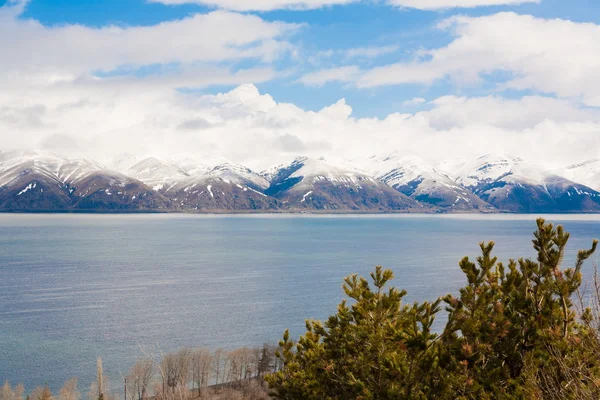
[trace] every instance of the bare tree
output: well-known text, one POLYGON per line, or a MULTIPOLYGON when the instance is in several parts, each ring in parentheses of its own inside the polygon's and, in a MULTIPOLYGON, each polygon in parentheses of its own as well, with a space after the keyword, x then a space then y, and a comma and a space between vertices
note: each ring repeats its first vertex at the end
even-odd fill
POLYGON ((19 384, 13 389, 8 381, 6 381, 3 386, 0 392, 0 400, 22 400, 24 393, 24 388, 23 384, 19 384))
POLYGON ((227 351, 223 351, 221 369, 221 384, 225 384, 229 378, 230 374, 231 365, 229 357, 229 352, 227 351))
POLYGON ((72 378, 65 383, 59 392, 59 400, 80 400, 81 395, 78 389, 78 378, 72 378))
MULTIPOLYGON (((115 400, 114 394, 110 394, 110 383, 107 377, 103 375, 101 385, 100 385, 103 389, 102 395, 104 400, 115 400)), ((99 400, 101 394, 99 388, 98 382, 93 382, 90 386, 89 392, 88 392, 87 396, 89 400, 99 400)))
POLYGON ((149 386, 151 380, 154 375, 154 362, 149 359, 141 359, 131 368, 127 376, 129 398, 132 400, 138 400, 147 399, 149 386))
POLYGON ((193 384, 197 387, 199 394, 208 387, 210 378, 212 361, 213 361, 213 356, 209 350, 199 348, 201 349, 195 349, 192 354, 192 376, 193 384))
POLYGON ((7 381, 6 381, 3 386, 0 395, 0 399, 3 400, 13 400, 13 396, 14 396, 12 388, 9 382, 7 381))
POLYGON ((41 399, 43 388, 44 387, 39 386, 35 388, 29 395, 30 400, 37 400, 41 399))
POLYGON ((213 371, 215 375, 215 383, 217 386, 220 382, 219 378, 223 379, 222 376, 224 375, 223 370, 223 361, 225 357, 225 352, 224 350, 219 348, 213 353, 212 366, 213 371))
POLYGON ((190 375, 191 359, 192 352, 189 348, 185 348, 175 353, 171 353, 164 356, 161 361, 160 366, 163 388, 163 397, 177 399, 187 399, 188 385, 190 375))
POLYGON ((23 398, 25 391, 24 385, 21 383, 17 385, 16 386, 13 392, 13 399, 16 400, 23 400, 23 398))
POLYGON ((227 362, 229 367, 227 376, 226 381, 231 384, 236 381, 240 380, 241 371, 242 369, 242 364, 240 348, 232 351, 227 352, 226 357, 227 362))
POLYGON ((30 399, 33 400, 54 400, 54 397, 53 397, 51 392, 47 385, 43 387, 36 387, 32 393, 30 395, 30 399))
POLYGON ((227 359, 229 367, 227 378, 228 382, 232 384, 251 378, 255 376, 258 362, 257 359, 257 354, 260 354, 259 349, 252 349, 247 347, 243 347, 232 351, 227 354, 227 359))

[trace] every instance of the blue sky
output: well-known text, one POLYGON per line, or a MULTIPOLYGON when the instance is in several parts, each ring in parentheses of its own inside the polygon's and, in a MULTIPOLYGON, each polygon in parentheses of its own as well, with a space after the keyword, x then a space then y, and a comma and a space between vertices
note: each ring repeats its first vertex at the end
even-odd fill
MULTIPOLYGON (((553 142, 572 141, 581 131, 573 133, 574 123, 597 124, 600 101, 600 81, 596 43, 600 37, 600 2, 581 0, 314 0, 116 0, 92 1, 71 0, 0 0, 0 49, 6 58, 3 87, 10 106, 0 107, 0 123, 10 130, 23 131, 28 141, 15 141, 15 146, 38 145, 57 135, 82 143, 125 130, 140 132, 171 132, 195 118, 218 120, 221 127, 237 124, 238 114, 229 119, 222 109, 216 116, 200 106, 226 98, 244 102, 247 115, 277 113, 263 117, 269 124, 252 127, 253 140, 269 136, 263 147, 290 133, 299 137, 303 150, 327 151, 341 146, 326 137, 333 128, 326 127, 318 134, 302 134, 316 113, 329 107, 350 126, 336 126, 339 135, 352 130, 354 146, 377 130, 407 130, 415 138, 428 135, 430 141, 465 142, 482 130, 502 138, 508 152, 522 138, 535 143, 541 124, 552 122, 553 142), (160 122, 156 112, 137 115, 123 110, 137 103, 159 104, 157 98, 170 103, 160 122), (399 126, 370 127, 369 120, 390 121, 393 115, 407 115, 394 121, 399 126), (110 124, 91 123, 88 116, 107 111, 110 124), (67 118, 68 104, 87 104, 83 109, 67 118), (234 91, 242 84, 251 84, 254 89, 234 91), (137 100, 120 106, 124 98, 137 100), (120 125, 109 117, 119 115, 120 125), (298 127, 287 128, 292 119, 298 127), (280 105, 297 107, 294 111, 280 105)), ((204 148, 217 148, 211 129, 218 125, 210 125, 195 133, 204 148)), ((404 143, 412 137, 396 135, 393 143, 404 143)), ((586 136, 596 135, 595 125, 584 128, 586 136)), ((152 147, 164 147, 166 133, 152 147)))
MULTIPOLYGON (((314 10, 279 10, 255 13, 267 21, 282 21, 307 25, 291 40, 301 47, 305 56, 332 49, 339 50, 375 46, 399 46, 395 52, 377 58, 359 60, 361 65, 375 66, 409 58, 415 50, 441 47, 452 39, 435 28, 438 22, 455 14, 478 16, 510 11, 546 18, 565 18, 579 22, 600 22, 600 2, 580 0, 567 1, 557 0, 545 0, 541 3, 430 11, 393 8, 379 2, 364 2, 345 5, 329 6, 314 10)), ((432 99, 445 94, 476 95, 490 92, 484 87, 459 87, 443 82, 424 86, 406 85, 358 90, 346 84, 333 82, 317 87, 306 87, 286 77, 257 85, 260 90, 270 93, 279 101, 292 102, 304 108, 317 110, 344 97, 353 107, 355 116, 382 116, 404 109, 412 113, 416 107, 403 107, 402 103, 415 97, 432 99)), ((114 0, 92 1, 70 0, 32 0, 20 18, 37 20, 46 25, 81 24, 92 27, 100 27, 108 25, 129 26, 151 26, 165 21, 180 19, 195 13, 206 13, 215 9, 199 4, 167 5, 139 0, 114 0)), ((289 61, 284 59, 274 63, 280 68, 297 68, 303 71, 309 71, 314 67, 300 60, 289 61)), ((234 85, 216 85, 201 91, 213 93, 226 89, 234 85)), ((324 61, 325 65, 335 65, 337 60, 333 59, 324 61)), ((239 68, 248 63, 239 63, 239 68)))

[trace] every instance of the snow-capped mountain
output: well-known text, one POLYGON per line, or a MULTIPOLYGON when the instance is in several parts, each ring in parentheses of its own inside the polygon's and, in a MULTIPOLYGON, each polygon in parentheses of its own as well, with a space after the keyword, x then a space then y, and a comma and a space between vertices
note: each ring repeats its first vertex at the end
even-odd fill
POLYGON ((299 157, 289 164, 278 168, 262 175, 271 177, 271 184, 265 193, 282 201, 291 207, 310 208, 321 210, 405 210, 424 207, 369 175, 357 168, 342 162, 331 162, 324 159, 312 159, 304 157, 299 157))
POLYGON ((452 179, 444 172, 435 168, 417 156, 402 156, 396 152, 384 157, 373 157, 369 158, 370 171, 375 178, 417 201, 448 209, 465 211, 474 210, 493 210, 493 207, 478 197, 469 190, 452 179))
POLYGON ((216 180, 221 180, 226 183, 237 185, 244 185, 258 190, 263 191, 269 187, 269 182, 264 177, 244 166, 237 164, 232 164, 228 163, 226 164, 218 165, 211 170, 206 176, 211 179, 216 180))
POLYGON ((107 170, 95 161, 82 158, 66 157, 47 152, 29 151, 27 152, 6 152, 0 154, 0 209, 23 210, 58 210, 81 209, 89 210, 104 209, 139 209, 148 208, 155 209, 168 207, 166 199, 139 181, 116 172, 107 170))
POLYGON ((92 173, 103 170, 103 166, 93 160, 83 158, 69 157, 61 156, 50 152, 32 151, 16 151, 12 152, 0 152, 0 170, 3 174, 0 178, 0 186, 5 186, 10 185, 22 170, 26 169, 28 174, 39 174, 47 178, 61 184, 72 184, 92 173))
POLYGON ((0 210, 43 211, 218 211, 299 211, 374 212, 529 212, 533 213, 572 212, 600 212, 600 193, 588 185, 597 186, 600 161, 591 161, 557 170, 549 170, 516 157, 489 155, 459 163, 443 160, 435 167, 415 156, 408 156, 395 152, 383 157, 373 157, 363 162, 319 158, 297 157, 288 162, 280 162, 258 173, 245 166, 229 162, 211 163, 225 159, 217 155, 194 155, 171 159, 126 154, 107 163, 110 167, 91 159, 65 156, 45 151, 0 151, 0 210))
POLYGON ((569 166, 559 171, 556 171, 557 175, 562 176, 572 181, 578 182, 600 192, 600 159, 596 159, 569 166))
POLYGON ((174 162, 155 157, 148 157, 138 162, 126 170, 125 174, 141 181, 152 188, 156 191, 160 191, 166 187, 185 179, 189 178, 189 173, 181 167, 174 163, 174 162))
POLYGON ((538 166, 526 162, 521 158, 493 155, 487 155, 463 164, 456 172, 456 181, 484 200, 500 210, 515 212, 591 212, 600 211, 600 194, 587 186, 576 183, 557 175, 538 166))
POLYGON ((176 182, 172 185, 165 188, 162 193, 169 198, 176 204, 184 208, 196 210, 208 209, 217 210, 263 210, 280 208, 277 200, 266 195, 263 191, 270 185, 262 176, 243 166, 234 164, 223 164, 215 167, 208 173, 190 177, 176 182))

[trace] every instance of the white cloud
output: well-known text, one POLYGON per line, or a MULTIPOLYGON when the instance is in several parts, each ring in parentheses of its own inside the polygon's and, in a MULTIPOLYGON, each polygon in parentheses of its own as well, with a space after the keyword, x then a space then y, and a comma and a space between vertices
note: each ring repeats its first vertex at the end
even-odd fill
POLYGON ((400 46, 396 45, 389 45, 387 46, 374 46, 354 48, 348 49, 343 51, 343 54, 348 58, 375 58, 384 55, 393 53, 397 51, 400 46))
POLYGON ((491 96, 472 98, 449 96, 445 96, 430 102, 435 107, 427 112, 429 125, 437 129, 462 129, 470 126, 487 125, 502 129, 520 131, 530 129, 543 122, 548 121, 559 124, 577 123, 590 124, 597 124, 600 120, 600 115, 598 111, 579 107, 569 101, 539 96, 526 96, 518 100, 510 100, 500 97, 491 96))
POLYGON ((385 46, 376 46, 360 47, 344 49, 336 49, 320 50, 315 54, 308 57, 307 60, 311 65, 316 66, 330 64, 333 58, 339 59, 340 58, 346 61, 354 59, 359 59, 356 61, 372 60, 385 55, 397 52, 400 46, 396 45, 387 45, 385 46))
POLYGON ((541 3, 541 0, 387 0, 387 3, 394 6, 419 9, 424 10, 435 10, 457 8, 472 8, 486 6, 513 5, 518 5, 526 3, 541 3))
POLYGON ((280 9, 288 9, 301 10, 316 9, 329 6, 349 4, 361 0, 151 0, 149 1, 169 5, 194 4, 198 4, 236 11, 268 11, 280 9))
POLYGON ((410 83, 431 84, 437 80, 449 78, 461 84, 474 85, 486 79, 485 75, 498 71, 508 72, 510 76, 506 82, 502 83, 501 88, 530 89, 545 93, 554 93, 562 97, 581 97, 586 104, 600 106, 600 26, 592 23, 579 23, 557 19, 549 20, 511 13, 500 13, 482 17, 453 17, 440 24, 440 28, 450 30, 455 37, 451 43, 444 47, 419 53, 416 60, 377 67, 363 73, 357 78, 356 85, 360 87, 371 87, 385 85, 410 83))
MULTIPOLYGON (((148 0, 152 2, 168 5, 197 4, 225 9, 237 11, 269 11, 281 9, 308 10, 337 5, 344 5, 364 0, 148 0)), ((526 3, 540 3, 542 0, 386 0, 387 4, 398 7, 412 8, 426 10, 435 10, 457 8, 472 8, 486 6, 511 5, 518 5, 526 3)))
MULTIPOLYGON (((260 83, 274 78, 283 72, 274 71, 270 61, 292 47, 285 38, 296 31, 300 25, 266 21, 257 16, 221 11, 192 15, 186 18, 148 26, 109 26, 94 28, 73 24, 45 26, 35 20, 22 18, 26 1, 6 3, 0 10, 0 55, 0 135, 3 147, 21 147, 66 148, 70 151, 88 151, 97 155, 121 147, 135 150, 148 141, 148 146, 160 148, 166 138, 163 130, 167 124, 165 114, 183 95, 177 93, 176 88, 195 89, 217 84, 238 85, 247 82, 260 83), (239 69, 235 64, 241 60, 248 61, 246 69, 239 69), (136 73, 142 66, 146 69, 146 75, 136 73), (97 74, 101 70, 110 74, 97 74)), ((195 117, 191 114, 177 119, 181 126, 195 117)))
MULTIPOLYGON (((251 84, 244 84, 231 91, 215 95, 174 90, 178 88, 201 88, 213 84, 238 85, 248 81, 258 84, 283 74, 272 67, 270 60, 291 47, 286 37, 298 29, 298 25, 268 22, 257 16, 218 11, 147 27, 114 27, 92 28, 76 25, 46 27, 36 21, 18 18, 22 4, 0 7, 0 136, 3 148, 47 148, 104 158, 119 152, 152 153, 159 155, 212 152, 238 162, 252 164, 268 155, 300 153, 354 158, 386 153, 396 149, 413 152, 433 161, 499 151, 539 161, 553 160, 562 164, 600 156, 597 141, 600 130, 600 110, 581 107, 581 99, 591 105, 600 95, 600 29, 597 25, 540 19, 508 13, 476 18, 455 17, 441 25, 456 37, 448 46, 418 54, 416 60, 364 71, 353 65, 308 73, 298 81, 317 87, 329 81, 352 82, 364 87, 408 82, 431 83, 444 78, 475 84, 487 73, 500 70, 512 73, 504 86, 552 92, 564 98, 537 95, 515 100, 494 96, 471 98, 448 96, 432 100, 425 111, 403 114, 393 113, 384 118, 355 118, 350 105, 343 99, 318 111, 305 110, 291 103, 280 103, 251 84), (99 78, 92 71, 131 67, 163 65, 165 70, 145 76, 128 75, 99 78), (244 70, 235 69, 236 60, 256 59, 244 70)), ((423 105, 424 99, 416 98, 410 102, 423 105)), ((356 51, 363 55, 375 55, 373 51, 356 51)))
POLYGON ((283 37, 297 30, 300 25, 265 21, 259 17, 223 11, 192 15, 184 19, 165 22, 151 26, 135 26, 127 27, 107 26, 99 28, 92 28, 80 25, 64 25, 47 27, 34 20, 17 18, 23 4, 0 6, 0 52, 2 59, 0 66, 0 79, 21 84, 36 85, 72 82, 97 70, 109 71, 125 66, 134 69, 141 66, 162 65, 196 65, 203 63, 233 62, 244 59, 255 59, 259 61, 269 61, 292 47, 283 37))
POLYGON ((325 69, 309 73, 301 77, 298 81, 308 86, 321 86, 328 82, 347 82, 354 81, 360 75, 360 69, 355 66, 347 66, 343 67, 329 69, 325 69))
POLYGON ((512 101, 501 97, 465 98, 450 96, 432 100, 430 110, 409 114, 391 114, 384 118, 356 118, 352 116, 352 108, 343 100, 317 111, 305 110, 291 103, 280 103, 267 94, 261 94, 254 85, 246 84, 231 91, 215 95, 183 93, 140 86, 138 90, 112 91, 102 87, 77 91, 70 87, 58 92, 38 91, 0 99, 0 130, 4 147, 33 147, 56 148, 75 154, 86 154, 101 159, 121 152, 148 153, 167 157, 184 153, 201 154, 208 151, 254 167, 267 157, 304 155, 345 157, 356 159, 397 150, 416 153, 433 162, 441 160, 475 156, 492 152, 502 152, 545 163, 569 164, 578 160, 599 157, 600 151, 595 144, 600 130, 600 110, 582 108, 570 102, 548 97, 532 96, 512 101))
POLYGON ((426 99, 418 97, 415 97, 402 103, 403 106, 415 106, 423 104, 426 102, 426 99))

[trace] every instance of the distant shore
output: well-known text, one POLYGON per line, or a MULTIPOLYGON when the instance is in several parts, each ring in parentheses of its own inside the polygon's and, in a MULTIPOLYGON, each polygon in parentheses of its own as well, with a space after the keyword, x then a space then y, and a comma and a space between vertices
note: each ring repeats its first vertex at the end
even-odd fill
POLYGON ((0 214, 91 214, 102 215, 121 214, 125 215, 129 214, 134 215, 138 214, 209 215, 425 215, 429 216, 440 215, 600 215, 600 212, 548 212, 544 211, 523 213, 525 212, 495 211, 486 210, 488 211, 474 212, 472 211, 432 210, 428 212, 423 210, 400 210, 396 211, 350 210, 197 210, 167 210, 145 209, 140 209, 136 210, 0 210, 0 214))

